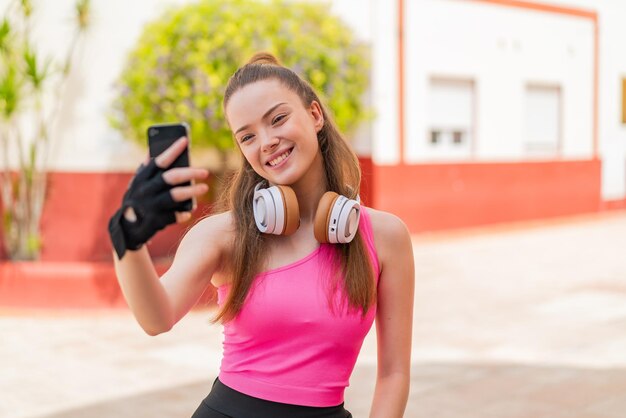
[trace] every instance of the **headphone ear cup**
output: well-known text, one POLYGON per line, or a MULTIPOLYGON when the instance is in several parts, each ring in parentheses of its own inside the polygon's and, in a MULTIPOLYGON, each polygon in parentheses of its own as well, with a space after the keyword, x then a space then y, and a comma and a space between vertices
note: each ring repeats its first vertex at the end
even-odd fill
POLYGON ((348 243, 352 241, 356 235, 358 229, 360 217, 360 204, 357 200, 349 199, 341 195, 336 202, 331 212, 331 222, 334 224, 330 228, 329 237, 331 242, 342 243, 348 243), (335 235, 330 235, 334 232, 335 235))
POLYGON ((255 222, 260 232, 269 234, 274 233, 276 226, 276 209, 274 203, 274 198, 269 190, 262 187, 261 182, 255 186, 253 201, 253 210, 255 222))
POLYGON ((289 235, 294 233, 299 226, 300 220, 298 202, 294 191, 289 186, 274 186, 264 189, 262 183, 258 183, 255 188, 253 202, 253 207, 255 222, 258 228, 262 233, 278 235, 289 235))
POLYGON ((316 213, 314 224, 314 234, 316 239, 321 243, 342 244, 351 242, 356 235, 358 228, 360 216, 360 205, 358 201, 346 197, 333 192, 326 192, 320 200, 316 213))
POLYGON ((314 221, 314 236, 319 243, 330 243, 328 234, 331 212, 335 202, 339 196, 337 193, 330 191, 323 195, 318 204, 314 221))
POLYGON ((275 186, 281 191, 284 214, 284 228, 280 235, 285 235, 287 236, 293 234, 298 228, 300 224, 299 206, 294 190, 287 186, 280 186, 275 186))

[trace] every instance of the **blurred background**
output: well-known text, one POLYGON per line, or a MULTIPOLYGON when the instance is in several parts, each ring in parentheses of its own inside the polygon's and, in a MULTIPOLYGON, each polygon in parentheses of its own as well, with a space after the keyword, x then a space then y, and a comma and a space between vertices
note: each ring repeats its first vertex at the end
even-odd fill
MULTIPOLYGON (((223 177, 239 162, 221 110, 221 97, 229 76, 257 50, 269 51, 308 80, 320 93, 359 156, 364 174, 361 195, 367 205, 402 217, 413 236, 417 267, 413 385, 406 416, 479 417, 622 417, 626 406, 626 339, 626 259, 619 251, 626 243, 626 60, 623 50, 626 3, 618 0, 388 0, 276 1, 90 0, 0 0, 0 187, 0 333, 0 417, 190 416, 219 370, 221 329, 207 325, 214 294, 209 288, 198 307, 167 336, 144 337, 127 310, 114 275, 106 226, 135 170, 146 154, 146 128, 153 123, 189 121, 191 128, 193 164, 211 169, 210 189, 195 218, 210 213, 223 177)), ((367 416, 375 375, 375 331, 367 338, 345 401, 354 416, 367 416)), ((160 233, 148 246, 160 271, 165 270, 187 225, 176 225, 160 233)))

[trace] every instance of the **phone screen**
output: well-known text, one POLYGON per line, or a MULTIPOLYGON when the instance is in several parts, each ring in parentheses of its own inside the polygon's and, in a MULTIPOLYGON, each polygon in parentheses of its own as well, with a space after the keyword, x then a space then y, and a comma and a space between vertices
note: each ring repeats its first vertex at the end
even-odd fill
MULTIPOLYGON (((153 158, 159 155, 172 145, 178 139, 185 136, 190 140, 187 125, 181 122, 176 124, 166 124, 150 126, 147 131, 150 157, 153 158)), ((190 165, 189 156, 189 148, 188 146, 168 168, 187 167, 190 165)), ((195 206, 195 202, 191 199, 183 202, 185 211, 191 211, 195 206)), ((191 185, 191 182, 181 183, 180 186, 184 186, 191 185)))

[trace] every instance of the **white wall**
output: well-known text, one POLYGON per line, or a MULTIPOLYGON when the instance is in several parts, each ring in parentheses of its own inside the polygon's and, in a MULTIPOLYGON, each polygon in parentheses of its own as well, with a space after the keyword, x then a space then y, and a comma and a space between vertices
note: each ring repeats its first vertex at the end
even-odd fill
POLYGON ((372 124, 372 159, 375 164, 395 164, 400 160, 399 137, 398 74, 399 70, 398 59, 398 26, 397 21, 398 7, 397 0, 375 0, 373 7, 373 14, 375 18, 372 23, 374 36, 372 40, 372 72, 371 76, 372 84, 371 88, 375 114, 375 118, 372 124))
POLYGON ((560 153, 547 158, 587 159, 593 156, 593 24, 588 20, 469 1, 439 0, 407 1, 405 50, 406 56, 406 120, 405 157, 407 162, 445 161, 446 157, 433 157, 427 140, 429 83, 432 78, 473 80, 475 85, 475 118, 473 154, 469 159, 482 161, 505 160, 519 161, 537 158, 527 152, 524 134, 526 86, 530 84, 560 86, 563 106, 562 118, 562 148, 560 153))
POLYGON ((600 67, 599 90, 600 101, 599 106, 599 127, 600 149, 602 161, 602 193, 604 199, 622 199, 626 197, 626 125, 621 123, 621 79, 626 77, 626 57, 624 46, 626 35, 626 2, 621 0, 574 0, 564 1, 552 0, 551 3, 565 6, 582 8, 596 11, 599 16, 600 67))
POLYGON ((624 39, 626 39, 626 2, 619 0, 549 0, 551 4, 569 7, 580 8, 597 12, 599 25, 599 149, 602 162, 602 197, 607 200, 626 198, 626 125, 621 123, 621 80, 626 77, 626 54, 624 54, 624 39))
MULTIPOLYGON (((591 154, 592 105, 591 86, 593 27, 587 19, 577 18, 488 4, 471 0, 405 0, 406 96, 405 161, 415 163, 428 161, 423 142, 427 111, 425 103, 428 76, 451 76, 475 80, 477 91, 476 145, 473 158, 480 161, 501 160, 517 160, 524 158, 520 125, 523 118, 516 118, 522 110, 523 80, 560 83, 563 90, 563 157, 568 158, 588 158, 591 154), (517 80, 507 80, 502 74, 514 76, 517 80)), ((607 199, 623 199, 626 195, 626 125, 621 123, 621 79, 626 77, 626 58, 623 41, 626 37, 626 2, 619 0, 539 0, 538 3, 577 8, 597 12, 599 24, 599 108, 598 125, 599 155, 602 160, 602 198, 607 199)), ((384 158, 379 158, 376 162, 394 164, 400 160, 395 142, 387 150, 384 145, 390 142, 384 133, 374 131, 374 150, 385 150, 384 158)), ((380 42, 382 49, 397 48, 395 44, 380 42)), ((379 111, 386 112, 386 103, 381 103, 379 111)), ((388 70, 389 77, 398 72, 388 70)))

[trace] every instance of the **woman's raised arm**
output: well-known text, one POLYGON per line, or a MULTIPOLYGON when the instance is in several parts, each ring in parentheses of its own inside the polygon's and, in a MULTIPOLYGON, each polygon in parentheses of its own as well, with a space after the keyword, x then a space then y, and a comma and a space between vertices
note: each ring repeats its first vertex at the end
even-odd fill
POLYGON ((110 220, 109 229, 114 249, 115 269, 124 297, 139 323, 148 334, 155 335, 169 330, 190 308, 195 295, 199 298, 202 292, 199 288, 205 281, 205 287, 219 261, 221 254, 223 234, 211 234, 211 229, 221 229, 219 220, 198 222, 181 242, 174 263, 163 279, 159 279, 145 244, 153 235, 170 223, 185 221, 191 216, 190 212, 179 212, 182 202, 207 192, 207 185, 202 183, 186 186, 176 186, 191 180, 202 180, 209 174, 206 170, 187 167, 167 169, 188 144, 187 138, 181 138, 160 155, 140 167, 130 184, 119 209, 110 220), (201 243, 206 250, 202 257, 198 257, 197 250, 201 243), (219 237, 211 243, 206 237, 219 237), (208 277, 198 277, 199 274, 208 274, 208 277))

